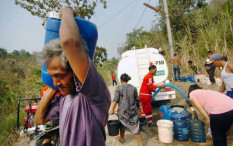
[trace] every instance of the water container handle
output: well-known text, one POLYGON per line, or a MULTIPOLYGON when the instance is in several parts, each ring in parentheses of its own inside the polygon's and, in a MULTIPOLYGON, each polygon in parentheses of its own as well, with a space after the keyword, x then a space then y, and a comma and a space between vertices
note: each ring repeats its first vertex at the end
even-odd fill
POLYGON ((197 115, 196 111, 193 111, 194 115, 194 120, 199 120, 197 115))
POLYGON ((48 17, 52 18, 61 19, 61 13, 52 11, 50 11, 48 15, 48 17))
POLYGON ((171 105, 171 108, 177 107, 184 108, 187 106, 179 105, 171 105))

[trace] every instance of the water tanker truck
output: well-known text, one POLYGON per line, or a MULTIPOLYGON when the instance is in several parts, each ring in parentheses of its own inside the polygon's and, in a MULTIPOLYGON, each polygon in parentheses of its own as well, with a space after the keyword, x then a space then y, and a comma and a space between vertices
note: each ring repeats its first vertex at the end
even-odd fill
MULTIPOLYGON (((131 79, 128 83, 136 87, 139 93, 140 88, 144 77, 149 71, 148 69, 150 65, 148 64, 152 63, 157 67, 157 71, 155 76, 154 74, 154 84, 158 84, 157 85, 165 83, 169 83, 169 80, 167 80, 169 73, 167 63, 163 55, 159 54, 159 50, 155 48, 147 48, 147 47, 140 49, 135 49, 135 47, 130 50, 126 51, 122 53, 121 58, 118 64, 117 71, 117 75, 119 82, 120 80, 120 76, 124 73, 128 74, 131 78, 131 79)), ((157 101, 168 100, 176 98, 176 92, 172 91, 170 87, 165 87, 165 91, 161 91, 155 96, 157 97, 152 98, 152 101, 157 101)))

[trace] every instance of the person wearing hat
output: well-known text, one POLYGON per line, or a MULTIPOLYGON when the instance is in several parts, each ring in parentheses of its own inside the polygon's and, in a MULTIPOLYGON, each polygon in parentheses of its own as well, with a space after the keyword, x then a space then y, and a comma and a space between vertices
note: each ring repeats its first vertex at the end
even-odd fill
POLYGON ((210 56, 210 62, 209 60, 208 64, 211 64, 216 67, 221 67, 223 68, 221 72, 221 77, 222 81, 223 81, 221 86, 219 90, 219 92, 223 93, 226 89, 227 91, 226 95, 227 95, 232 98, 233 98, 233 90, 232 92, 233 88, 233 63, 227 62, 222 55, 218 54, 214 54, 210 56))

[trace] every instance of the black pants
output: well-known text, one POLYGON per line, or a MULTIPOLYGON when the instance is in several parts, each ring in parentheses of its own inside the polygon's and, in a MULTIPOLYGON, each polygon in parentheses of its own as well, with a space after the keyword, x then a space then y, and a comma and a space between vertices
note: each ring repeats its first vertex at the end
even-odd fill
POLYGON ((208 75, 209 73, 209 78, 211 83, 215 83, 216 82, 214 76, 215 68, 211 68, 210 70, 207 70, 208 75))
POLYGON ((116 86, 117 84, 116 80, 111 80, 113 81, 113 87, 115 82, 116 86))
POLYGON ((233 122, 233 110, 230 111, 225 113, 219 114, 210 114, 210 126, 212 134, 213 140, 213 145, 216 146, 227 146, 227 132, 228 130, 231 126, 233 122))

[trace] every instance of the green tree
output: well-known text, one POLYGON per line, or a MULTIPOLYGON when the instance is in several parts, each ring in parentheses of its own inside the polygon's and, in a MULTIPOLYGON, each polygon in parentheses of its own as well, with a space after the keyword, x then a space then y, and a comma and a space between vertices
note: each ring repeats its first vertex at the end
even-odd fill
POLYGON ((94 63, 96 66, 101 65, 106 61, 107 61, 107 52, 105 48, 101 47, 98 47, 97 45, 94 58, 94 63))
POLYGON ((7 57, 7 52, 4 48, 0 48, 0 58, 6 59, 7 57))
POLYGON ((20 51, 20 55, 24 57, 28 57, 32 55, 31 54, 25 50, 23 49, 21 50, 20 51))
POLYGON ((126 42, 117 48, 118 53, 121 54, 126 51, 129 50, 130 50, 134 47, 136 47, 136 49, 140 48, 144 48, 146 46, 150 46, 148 47, 154 46, 152 47, 158 48, 162 46, 164 46, 164 39, 162 35, 161 34, 161 30, 157 29, 157 27, 151 29, 150 32, 144 31, 142 26, 141 28, 135 29, 131 32, 127 34, 127 38, 126 42))
MULTIPOLYGON (((187 29, 189 29, 194 33, 195 33, 196 27, 195 20, 196 18, 196 14, 199 12, 197 10, 206 6, 205 0, 171 0, 173 1, 168 1, 169 16, 172 30, 173 36, 175 40, 177 40, 181 38, 185 35, 187 35, 187 29)), ((165 14, 164 16, 163 1, 161 0, 159 1, 160 17, 161 15, 159 22, 162 29, 162 31, 166 37, 167 32, 165 14)))
POLYGON ((83 17, 83 18, 87 17, 89 20, 91 17, 95 12, 94 10, 97 5, 97 3, 101 3, 103 4, 103 8, 106 8, 106 0, 15 0, 15 4, 20 6, 28 11, 34 16, 34 15, 39 17, 43 19, 44 21, 42 25, 44 25, 49 11, 54 11, 59 12, 60 9, 65 7, 69 7, 73 9, 75 14, 75 16, 83 17))
POLYGON ((14 50, 12 53, 14 57, 17 56, 21 55, 19 54, 21 53, 17 50, 14 50))
POLYGON ((135 29, 134 28, 133 32, 127 34, 126 46, 124 47, 124 51, 132 49, 134 47, 138 48, 142 48, 146 46, 144 45, 148 45, 149 41, 150 32, 144 31, 142 26, 141 28, 135 29))

